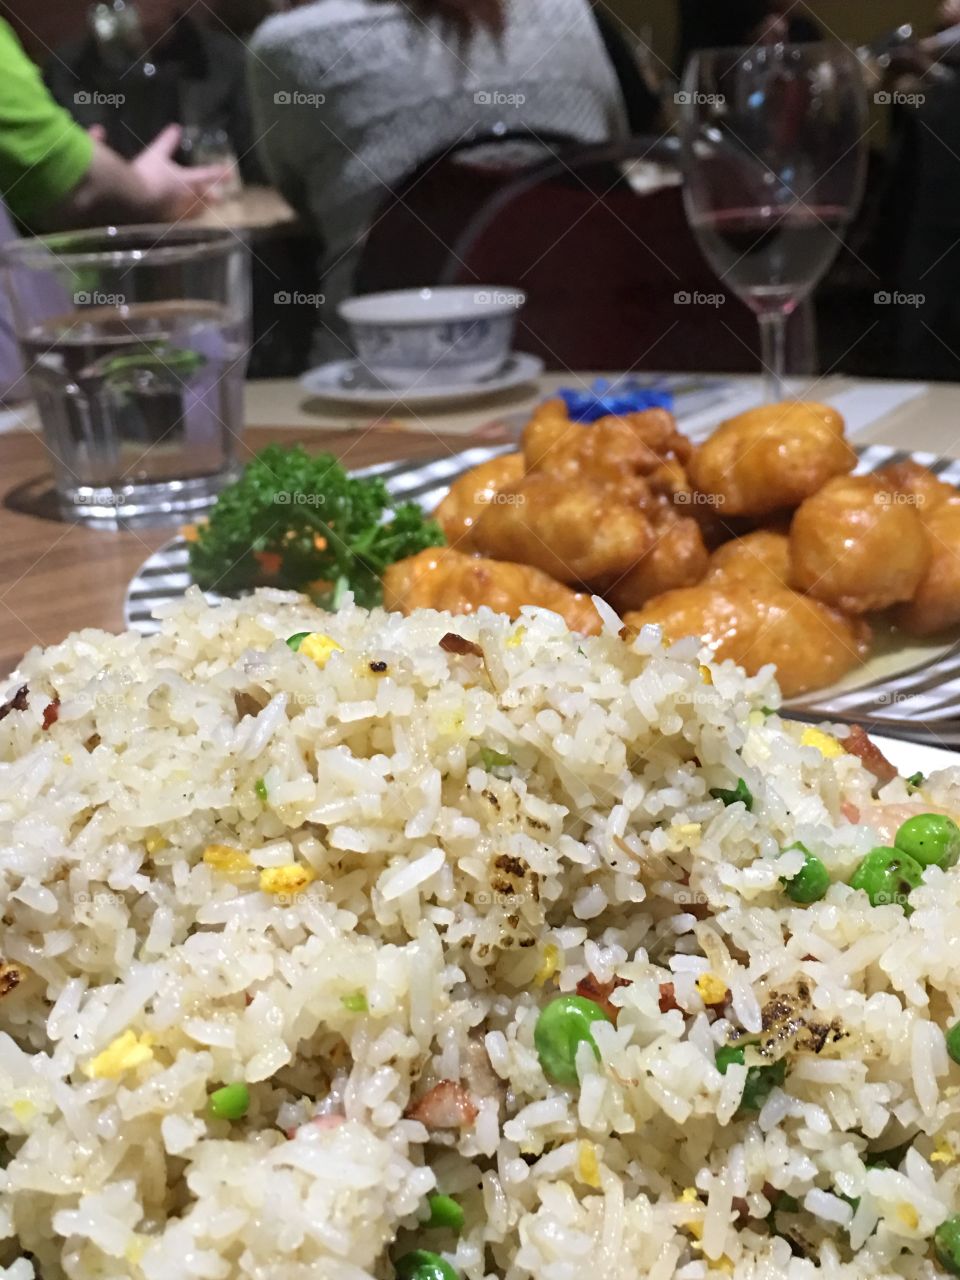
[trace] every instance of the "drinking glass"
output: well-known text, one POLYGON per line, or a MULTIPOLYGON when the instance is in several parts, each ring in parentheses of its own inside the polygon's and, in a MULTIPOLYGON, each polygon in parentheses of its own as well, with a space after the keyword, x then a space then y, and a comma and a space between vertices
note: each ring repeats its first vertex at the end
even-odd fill
POLYGON ((686 67, 678 100, 685 174, 684 199, 688 220, 708 261, 719 276, 759 317, 768 400, 782 400, 785 368, 785 334, 788 317, 811 292, 833 260, 862 199, 866 167, 867 104, 861 64, 851 51, 834 44, 773 44, 743 48, 706 50, 694 54, 686 67))
POLYGON ((239 198, 242 188, 237 157, 227 132, 223 128, 194 125, 186 125, 182 132, 180 150, 184 165, 220 165, 224 171, 224 177, 214 187, 217 198, 224 200, 239 198))
POLYGON ((249 330, 249 267, 246 246, 230 232, 167 225, 96 229, 14 241, 0 248, 0 260, 32 394, 36 400, 63 515, 82 522, 161 524, 203 511, 238 470, 237 451, 243 427, 243 394, 249 330))

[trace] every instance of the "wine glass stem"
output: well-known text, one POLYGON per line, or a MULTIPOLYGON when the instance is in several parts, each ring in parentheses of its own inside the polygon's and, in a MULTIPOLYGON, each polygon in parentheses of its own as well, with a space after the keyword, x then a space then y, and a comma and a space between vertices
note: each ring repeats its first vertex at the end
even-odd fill
POLYGON ((760 315, 762 364, 764 372, 765 398, 770 404, 784 400, 785 392, 784 384, 786 360, 786 341, 787 315, 782 312, 768 312, 760 315))

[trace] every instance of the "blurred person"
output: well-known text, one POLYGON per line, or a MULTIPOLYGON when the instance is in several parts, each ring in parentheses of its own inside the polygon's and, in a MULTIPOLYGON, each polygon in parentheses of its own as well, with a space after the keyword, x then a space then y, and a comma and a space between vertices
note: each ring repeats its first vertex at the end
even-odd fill
POLYGON ((240 41, 246 42, 263 20, 272 13, 293 7, 284 3, 271 3, 271 0, 205 0, 205 8, 212 16, 215 22, 227 32, 240 41))
MULTIPOLYGON (((35 63, 31 60, 10 24, 0 18, 0 244, 17 236, 11 216, 22 229, 32 233, 111 223, 178 220, 209 195, 224 173, 219 167, 184 169, 172 160, 180 138, 176 125, 163 131, 131 161, 125 161, 96 136, 84 130, 52 98, 35 63)), ((13 331, 8 296, 0 293, 0 400, 20 398, 28 392, 13 331)))
POLYGON ((123 221, 174 220, 183 216, 223 178, 222 170, 216 166, 187 169, 176 164, 173 159, 181 131, 174 125, 164 130, 128 163, 96 136, 89 134, 56 103, 43 83, 38 67, 27 55, 12 27, 0 18, 0 194, 14 218, 31 232, 123 221))
MULTIPOLYGON (((936 66, 921 50, 894 62, 889 79, 893 118, 888 186, 891 194, 884 227, 896 243, 892 276, 896 289, 888 318, 895 326, 896 371, 902 376, 950 380, 960 379, 960 77, 956 65, 956 50, 947 50, 946 62, 954 64, 952 72, 936 66)), ((947 0, 939 8, 939 27, 947 28, 960 22, 960 0, 947 0)))
POLYGON ((681 69, 695 49, 739 46, 786 41, 803 43, 822 39, 822 34, 817 24, 803 13, 799 13, 795 0, 680 0, 680 44, 677 67, 681 69))
MULTIPOLYGON (((249 63, 256 130, 266 170, 284 195, 321 237, 326 325, 337 324, 334 304, 351 293, 363 235, 384 200, 402 180, 430 157, 468 137, 502 125, 511 130, 566 135, 581 142, 599 142, 627 135, 624 102, 588 0, 318 0, 267 20, 253 36, 249 63)), ((331 330, 318 339, 322 355, 344 356, 346 344, 331 330)))
POLYGON ((136 0, 132 3, 91 5, 88 11, 89 28, 82 39, 58 46, 46 65, 46 81, 56 99, 85 127, 100 126, 105 141, 124 158, 133 158, 148 139, 170 124, 188 126, 191 132, 220 132, 238 159, 240 172, 247 181, 263 181, 253 144, 246 88, 244 44, 223 30, 209 28, 196 21, 186 0, 136 0))

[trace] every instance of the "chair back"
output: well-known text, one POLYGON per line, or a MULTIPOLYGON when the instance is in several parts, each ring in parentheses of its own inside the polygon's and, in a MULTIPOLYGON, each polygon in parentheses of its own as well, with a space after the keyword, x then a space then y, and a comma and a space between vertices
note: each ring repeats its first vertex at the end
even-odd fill
POLYGON ((356 294, 436 284, 453 247, 468 225, 498 192, 523 174, 538 168, 560 151, 579 145, 563 134, 535 134, 526 130, 496 126, 473 133, 467 138, 430 156, 419 165, 380 206, 365 237, 355 282, 356 294))
MULTIPOLYGON (((759 369, 760 347, 757 319, 714 274, 689 228, 683 207, 677 140, 636 138, 624 143, 566 149, 494 192, 453 244, 439 279, 444 283, 499 285, 525 291, 528 301, 518 324, 517 347, 542 357, 549 369, 754 372, 759 369)), ((812 373, 809 314, 790 326, 791 371, 812 373)))

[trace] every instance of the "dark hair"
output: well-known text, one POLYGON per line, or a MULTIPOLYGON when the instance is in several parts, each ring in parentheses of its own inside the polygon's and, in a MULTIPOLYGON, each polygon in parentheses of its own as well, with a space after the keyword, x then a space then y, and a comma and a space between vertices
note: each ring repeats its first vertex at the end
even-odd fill
POLYGON ((458 35, 466 37, 479 29, 484 29, 497 38, 503 35, 505 24, 504 0, 406 0, 407 6, 423 19, 438 18, 455 29, 458 35))

